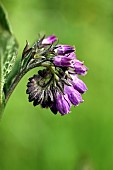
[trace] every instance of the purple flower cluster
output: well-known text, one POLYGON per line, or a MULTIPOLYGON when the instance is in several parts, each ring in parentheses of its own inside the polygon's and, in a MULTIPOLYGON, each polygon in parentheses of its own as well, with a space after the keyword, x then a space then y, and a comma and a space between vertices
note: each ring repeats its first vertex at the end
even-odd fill
POLYGON ((75 47, 67 45, 63 45, 59 44, 54 45, 55 42, 57 42, 57 37, 53 35, 48 37, 44 37, 35 44, 36 54, 42 56, 42 66, 46 67, 46 69, 40 70, 37 75, 35 75, 29 79, 29 81, 27 85, 27 94, 29 94, 29 101, 32 102, 33 100, 33 105, 35 106, 39 104, 44 108, 48 108, 48 106, 55 115, 58 111, 59 112, 63 115, 68 114, 72 105, 77 106, 81 103, 83 102, 82 95, 87 89, 87 88, 84 82, 80 79, 79 79, 78 75, 82 75, 82 76, 86 75, 88 69, 87 68, 84 64, 84 63, 78 60, 76 55, 75 52, 75 47))

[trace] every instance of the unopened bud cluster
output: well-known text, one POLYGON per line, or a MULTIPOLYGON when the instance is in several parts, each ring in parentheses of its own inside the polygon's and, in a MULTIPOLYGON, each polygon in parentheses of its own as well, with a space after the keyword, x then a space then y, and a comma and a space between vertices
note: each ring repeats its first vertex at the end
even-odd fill
POLYGON ((61 115, 68 114, 72 105, 77 106, 81 103, 83 102, 82 95, 87 89, 86 85, 83 81, 79 79, 78 75, 80 75, 84 76, 87 72, 87 68, 84 64, 84 63, 78 60, 76 55, 75 52, 75 47, 67 45, 58 44, 57 37, 53 35, 52 35, 48 37, 43 37, 36 42, 31 48, 29 48, 29 44, 27 43, 24 49, 22 57, 22 67, 27 67, 28 69, 32 67, 41 66, 46 67, 42 70, 39 70, 37 74, 30 78, 29 77, 29 81, 27 85, 27 90, 26 92, 29 96, 29 102, 33 102, 34 107, 35 106, 40 104, 43 108, 50 108, 50 109, 55 115, 59 111, 61 115))

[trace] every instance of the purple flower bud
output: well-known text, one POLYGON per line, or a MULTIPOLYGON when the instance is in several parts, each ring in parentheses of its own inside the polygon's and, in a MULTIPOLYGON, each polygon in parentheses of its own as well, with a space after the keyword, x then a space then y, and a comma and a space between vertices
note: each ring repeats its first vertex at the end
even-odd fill
POLYGON ((55 56, 54 59, 53 63, 57 66, 68 67, 73 67, 74 63, 75 63, 75 59, 76 57, 74 53, 70 53, 70 54, 67 55, 67 54, 63 56, 64 55, 55 56))
POLYGON ((78 91, 73 88, 73 86, 70 86, 64 85, 64 93, 68 95, 68 97, 72 104, 76 106, 80 104, 79 103, 83 102, 82 96, 81 95, 78 91))
POLYGON ((69 100, 67 94, 63 95, 57 92, 56 97, 56 106, 57 110, 62 114, 60 115, 68 114, 70 111, 70 105, 71 105, 69 100))
POLYGON ((55 50, 56 54, 61 55, 67 54, 75 51, 75 48, 73 46, 65 45, 61 45, 59 44, 57 45, 55 50))
POLYGON ((75 71, 76 73, 82 75, 86 75, 88 68, 83 64, 84 63, 78 60, 76 60, 74 65, 75 71))
POLYGON ((78 78, 76 74, 70 74, 70 75, 72 79, 71 81, 70 79, 70 81, 74 88, 75 89, 80 93, 84 94, 83 93, 88 90, 87 89, 87 88, 84 82, 78 78))
POLYGON ((50 110, 55 114, 57 114, 58 111, 56 107, 56 103, 54 102, 53 102, 50 107, 50 110))
POLYGON ((50 35, 52 36, 49 36, 43 39, 42 41, 42 45, 50 45, 54 43, 56 40, 57 42, 57 37, 54 35, 50 35))

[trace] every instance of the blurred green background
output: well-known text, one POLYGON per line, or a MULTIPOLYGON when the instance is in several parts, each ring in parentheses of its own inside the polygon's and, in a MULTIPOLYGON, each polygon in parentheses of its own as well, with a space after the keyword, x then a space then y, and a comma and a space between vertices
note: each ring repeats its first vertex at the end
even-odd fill
POLYGON ((113 1, 111 0, 40 0, 29 0, 25 1, 15 0, 1 0, 7 10, 14 33, 17 38, 20 45, 18 58, 20 56, 27 40, 32 44, 37 38, 39 33, 54 34, 59 37, 60 43, 70 44, 76 46, 78 58, 85 61, 85 63, 89 69, 87 76, 82 78, 87 85, 89 90, 87 92, 83 97, 85 102, 78 107, 72 109, 72 113, 63 117, 59 114, 55 116, 48 110, 42 109, 39 107, 33 107, 31 103, 28 102, 27 95, 25 94, 28 77, 37 72, 37 68, 30 72, 24 77, 16 88, 9 101, 5 110, 4 115, 0 124, 0 170, 80 170, 113 170, 113 93, 112 95, 113 80, 112 76, 113 72, 113 1))

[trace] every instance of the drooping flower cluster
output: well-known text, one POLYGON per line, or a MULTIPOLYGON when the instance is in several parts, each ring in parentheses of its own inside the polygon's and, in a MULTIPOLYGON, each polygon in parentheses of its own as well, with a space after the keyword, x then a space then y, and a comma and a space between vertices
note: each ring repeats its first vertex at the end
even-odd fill
POLYGON ((26 55, 31 56, 28 58, 30 58, 27 62, 27 67, 31 67, 34 63, 41 66, 45 67, 45 69, 41 70, 38 71, 38 74, 33 76, 34 77, 29 78, 29 81, 27 85, 27 89, 26 93, 29 94, 29 101, 32 102, 33 100, 33 105, 35 106, 40 104, 43 108, 50 108, 53 113, 56 114, 60 112, 62 116, 70 112, 70 109, 72 105, 77 106, 81 103, 83 102, 82 95, 87 89, 86 85, 83 81, 79 79, 78 75, 82 75, 82 76, 86 75, 87 71, 87 67, 84 64, 84 63, 78 60, 75 53, 75 47, 67 45, 65 45, 57 44, 57 37, 53 35, 52 36, 46 37, 42 37, 39 41, 34 44, 32 48, 29 48, 28 43, 24 49, 23 54, 23 58, 26 58, 26 55))

